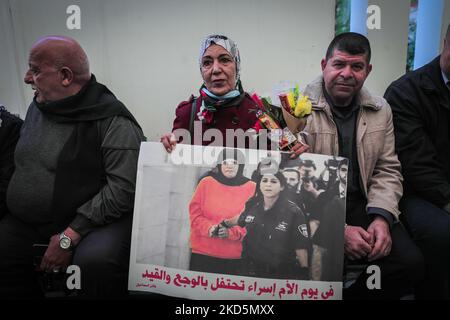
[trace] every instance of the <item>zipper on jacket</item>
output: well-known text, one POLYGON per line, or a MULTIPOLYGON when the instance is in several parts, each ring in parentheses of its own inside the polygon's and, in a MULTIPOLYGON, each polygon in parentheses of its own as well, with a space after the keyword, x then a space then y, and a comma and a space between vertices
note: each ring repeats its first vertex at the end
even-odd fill
POLYGON ((331 110, 329 110, 329 108, 324 107, 322 110, 324 111, 332 125, 333 125, 335 137, 334 141, 333 146, 332 154, 335 156, 339 156, 339 151, 338 134, 337 125, 335 124, 333 116, 331 110), (337 147, 337 152, 336 150, 337 147))
MULTIPOLYGON (((360 155, 359 157, 360 152, 360 148, 358 138, 358 129, 360 125, 360 122, 363 116, 364 108, 360 107, 356 124, 356 143, 357 159, 359 167, 359 172, 360 174, 359 178, 359 182, 362 187, 366 197, 366 199, 368 195, 367 188, 363 180, 363 172, 364 168, 361 164, 360 155)), ((363 126, 366 126, 366 123, 364 122, 363 126)), ((361 140, 362 142, 362 138, 361 136, 361 140)))

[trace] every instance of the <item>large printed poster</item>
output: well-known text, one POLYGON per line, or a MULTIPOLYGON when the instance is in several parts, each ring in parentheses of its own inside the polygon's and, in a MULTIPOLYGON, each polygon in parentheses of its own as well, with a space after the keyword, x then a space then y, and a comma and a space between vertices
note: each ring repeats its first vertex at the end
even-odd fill
POLYGON ((179 145, 169 155, 160 143, 147 142, 142 144, 139 158, 130 263, 129 290, 153 292, 170 296, 193 299, 252 299, 333 300, 342 299, 342 287, 346 184, 348 164, 347 159, 313 154, 304 154, 293 161, 286 152, 179 145))

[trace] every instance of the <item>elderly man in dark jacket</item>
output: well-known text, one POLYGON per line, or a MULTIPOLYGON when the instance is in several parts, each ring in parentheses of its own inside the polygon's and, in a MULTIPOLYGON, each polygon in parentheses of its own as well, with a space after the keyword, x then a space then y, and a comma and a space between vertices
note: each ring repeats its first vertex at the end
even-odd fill
POLYGON ((386 99, 393 109, 396 140, 396 145, 402 165, 405 182, 405 196, 402 202, 403 217, 408 228, 415 240, 422 250, 426 260, 428 275, 422 293, 424 298, 449 298, 450 280, 450 125, 450 24, 444 40, 444 47, 441 55, 423 67, 402 77, 390 85, 385 94, 386 99))
POLYGON ((0 105, 0 219, 7 213, 6 198, 6 192, 8 184, 14 169, 14 152, 16 144, 19 138, 20 130, 23 121, 22 120, 6 111, 4 107, 0 105))
POLYGON ((33 257, 37 255, 32 249, 34 244, 49 244, 38 267, 47 273, 58 274, 71 264, 79 267, 79 296, 93 298, 118 297, 126 295, 133 206, 137 165, 140 144, 145 138, 138 123, 122 102, 105 86, 97 81, 90 71, 88 58, 80 44, 71 38, 63 36, 49 36, 38 40, 31 48, 28 61, 29 67, 23 80, 35 91, 34 98, 28 109, 15 152, 15 169, 7 189, 7 204, 10 212, 0 221, 0 297, 23 297, 37 294, 33 269, 33 257))

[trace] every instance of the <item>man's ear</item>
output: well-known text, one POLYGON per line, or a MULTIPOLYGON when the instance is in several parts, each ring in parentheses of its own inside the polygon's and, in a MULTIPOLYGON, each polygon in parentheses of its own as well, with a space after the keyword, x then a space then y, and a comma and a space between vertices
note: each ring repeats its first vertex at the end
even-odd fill
POLYGON ((321 66, 322 72, 325 68, 327 63, 327 61, 324 57, 321 61, 321 66))
POLYGON ((372 70, 372 64, 369 63, 367 67, 367 77, 369 75, 372 70))
POLYGON ((62 67, 60 71, 61 75, 61 82, 64 87, 66 87, 70 85, 73 81, 73 73, 71 69, 67 67, 62 67))

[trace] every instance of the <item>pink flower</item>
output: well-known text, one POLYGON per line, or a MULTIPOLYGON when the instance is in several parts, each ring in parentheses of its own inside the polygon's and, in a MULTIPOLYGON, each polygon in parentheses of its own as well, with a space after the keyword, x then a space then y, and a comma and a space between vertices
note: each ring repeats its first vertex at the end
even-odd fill
POLYGON ((202 112, 203 120, 204 123, 208 124, 212 123, 213 119, 213 113, 207 110, 206 110, 202 112))
POLYGON ((262 129, 264 129, 264 128, 259 120, 257 120, 253 128, 254 130, 255 128, 256 132, 258 132, 262 129))
POLYGON ((259 96, 255 93, 251 95, 251 97, 256 104, 257 104, 260 109, 265 110, 264 105, 261 100, 259 96))

